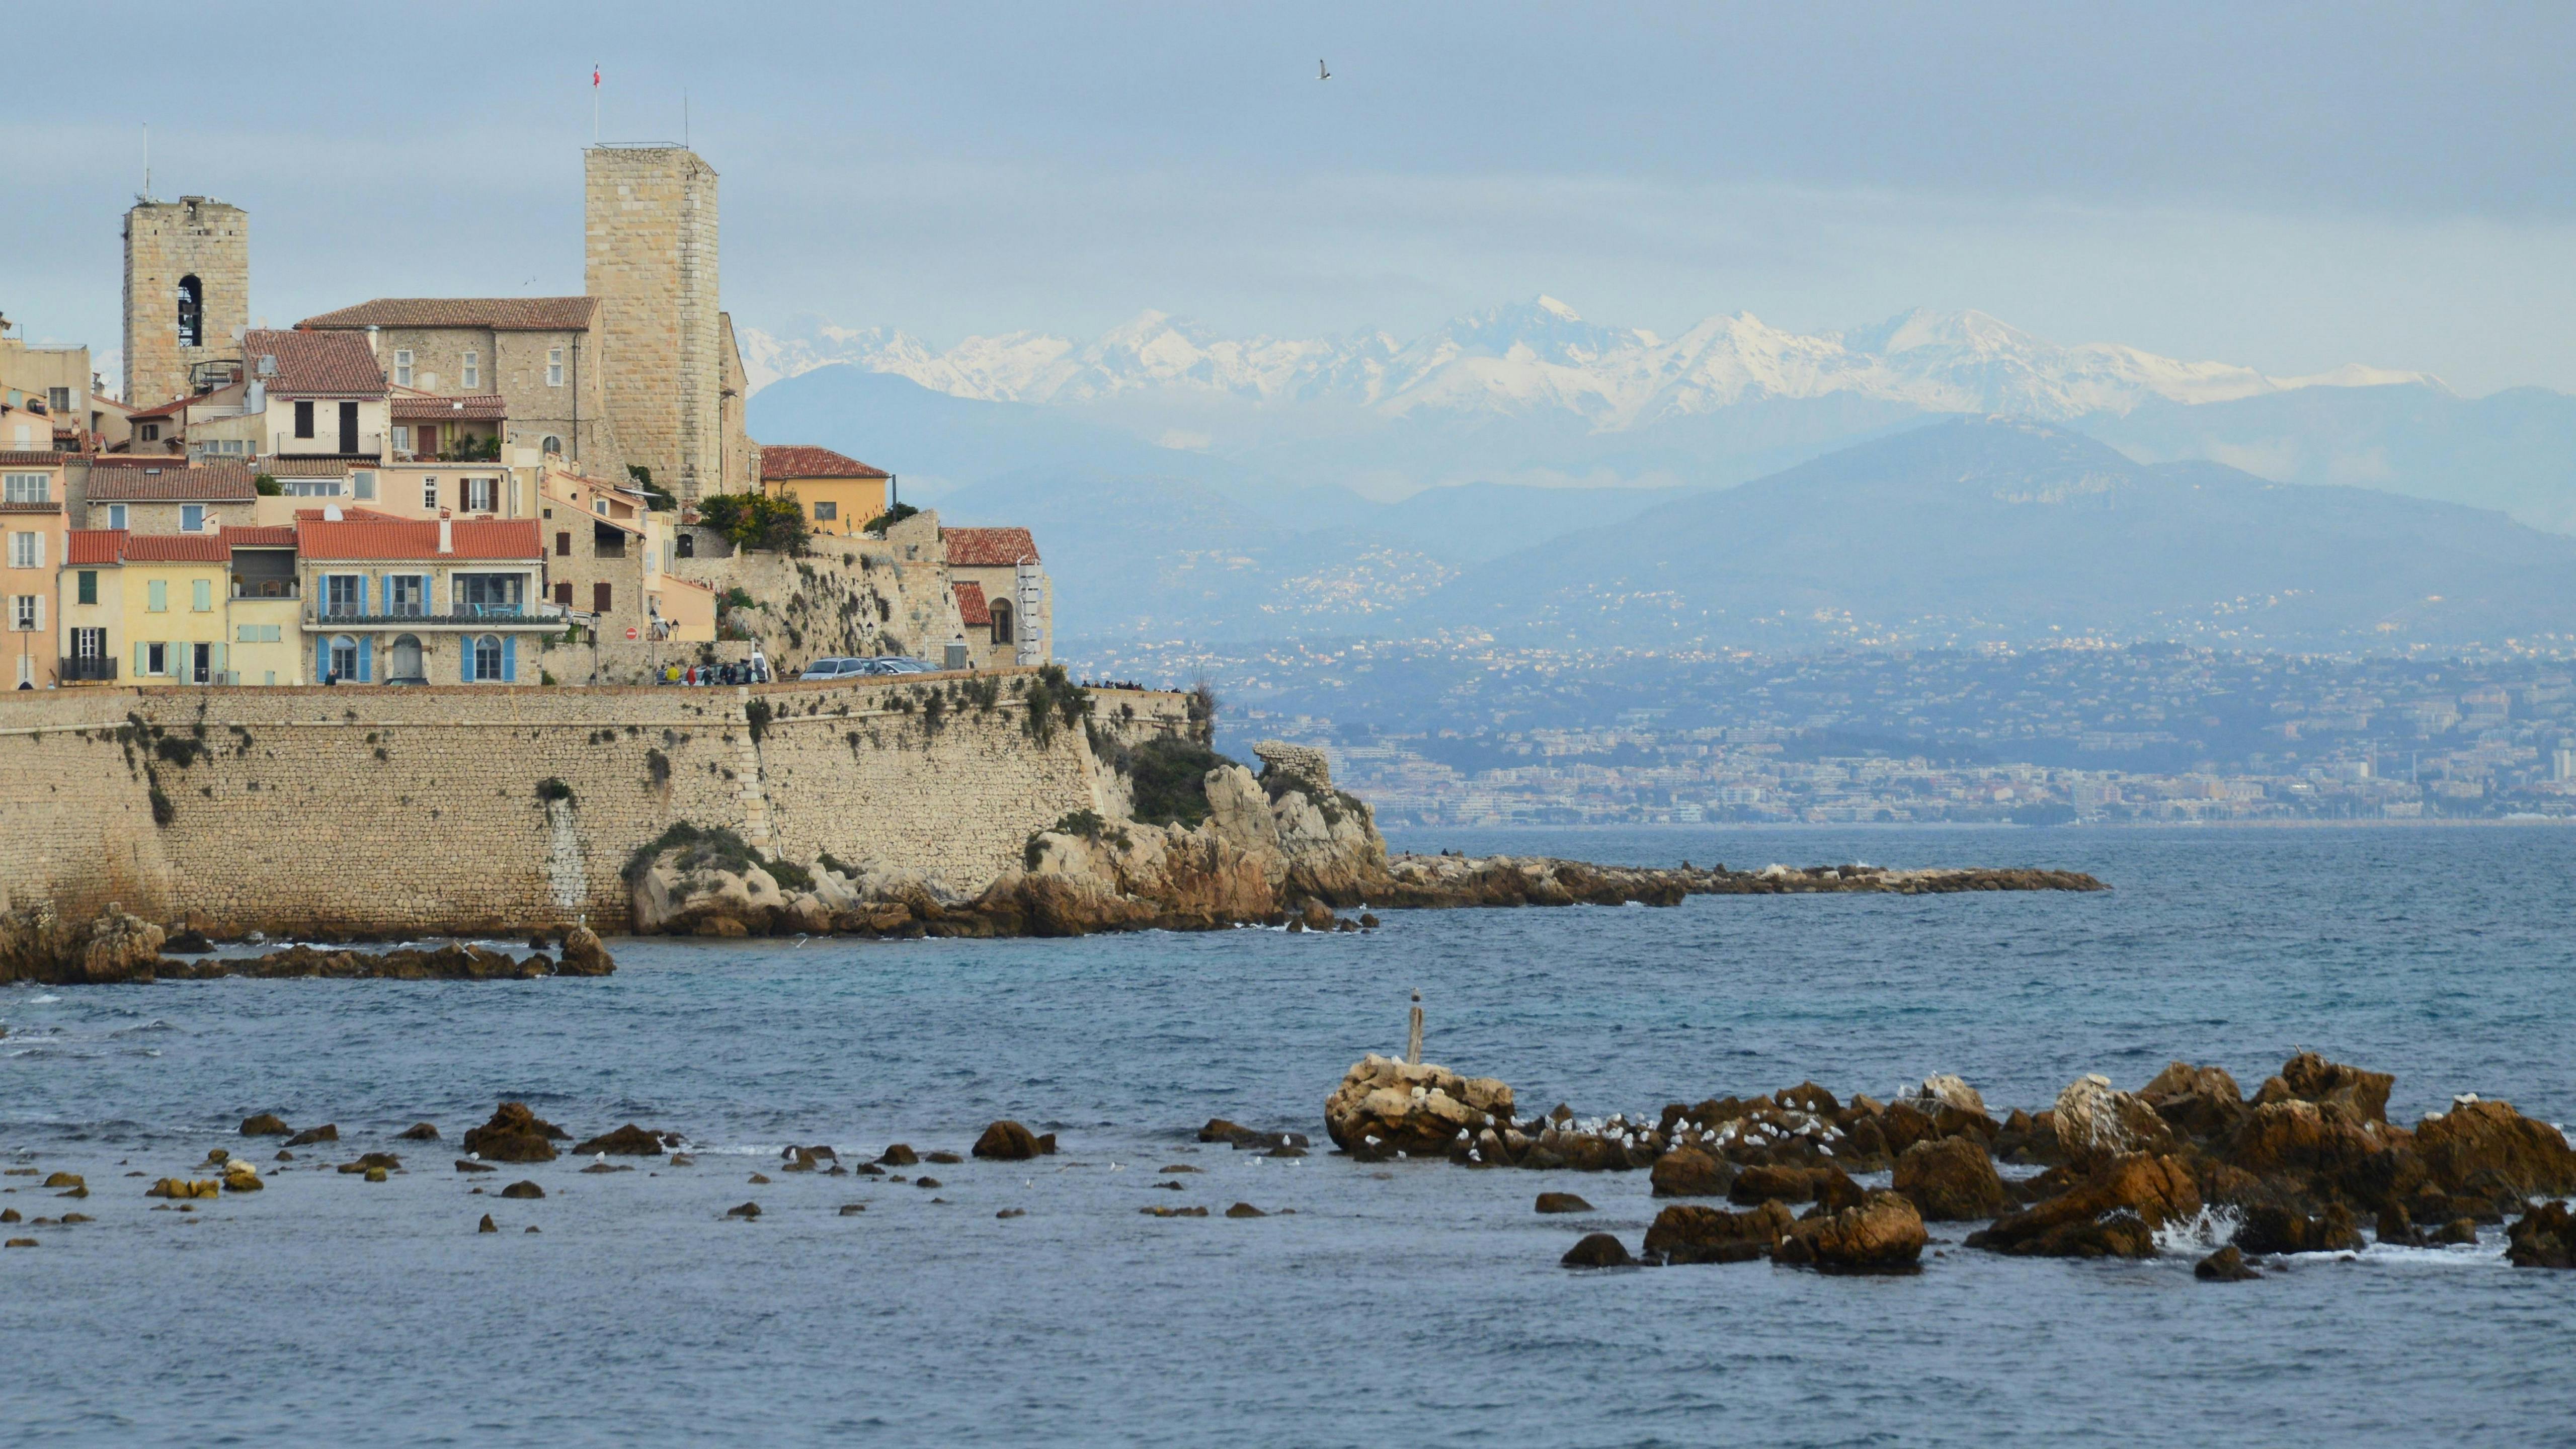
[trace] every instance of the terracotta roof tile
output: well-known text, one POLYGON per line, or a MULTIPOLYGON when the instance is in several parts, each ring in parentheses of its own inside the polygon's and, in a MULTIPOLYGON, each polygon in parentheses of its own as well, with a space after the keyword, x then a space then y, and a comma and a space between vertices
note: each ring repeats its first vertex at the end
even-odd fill
POLYGON ((765 445, 761 446, 761 468, 763 481, 806 479, 883 478, 891 476, 884 471, 829 449, 810 445, 765 445))
MULTIPOLYGON (((391 521, 407 521, 404 516, 362 506, 340 505, 337 510, 341 519, 391 521)), ((297 522, 312 522, 325 520, 328 505, 305 508, 299 508, 294 512, 297 522)))
POLYGON ((393 328, 467 327, 494 330, 583 330, 593 325, 597 299, 588 296, 503 298, 381 298, 305 319, 297 327, 308 330, 348 330, 373 326, 393 328))
POLYGON ((176 414, 196 400, 193 396, 183 396, 150 407, 137 410, 130 414, 130 421, 147 421, 163 419, 176 414))
POLYGON ((952 585, 958 605, 961 621, 968 626, 988 626, 991 621, 990 611, 981 586, 977 583, 960 581, 952 585))
POLYGON ((52 466, 80 456, 53 451, 27 450, 0 450, 0 466, 52 466))
POLYGON ((231 544, 226 534, 135 534, 125 533, 121 555, 126 562, 227 562, 230 556, 231 544))
POLYGON ((415 396, 395 395, 391 402, 391 418, 397 422, 497 421, 506 418, 504 399, 498 395, 480 395, 451 397, 422 395, 415 396))
POLYGON ((1023 527, 999 528, 942 528, 942 536, 947 545, 948 562, 953 566, 1009 566, 1039 559, 1031 531, 1023 527))
POLYGON ((238 502, 254 500, 257 495, 254 475, 245 464, 227 461, 208 462, 192 466, 174 458, 158 467, 118 466, 93 470, 85 497, 90 501, 238 502))
POLYGON ((271 393, 284 397, 372 398, 385 395, 386 382, 381 368, 362 334, 289 330, 256 330, 245 333, 241 346, 247 377, 266 381, 271 393), (271 356, 276 360, 275 372, 264 375, 260 369, 271 356))
POLYGON ((231 548, 254 547, 294 547, 298 541, 294 525, 286 525, 234 527, 223 529, 219 537, 231 548))
POLYGON ((539 560, 543 555, 536 520, 452 520, 453 553, 441 554, 437 549, 439 521, 363 518, 338 521, 298 521, 298 551, 306 557, 328 560, 502 560, 539 560))
POLYGON ((73 566, 113 564, 119 561, 123 542, 127 535, 127 530, 97 530, 75 529, 67 532, 66 561, 73 566))

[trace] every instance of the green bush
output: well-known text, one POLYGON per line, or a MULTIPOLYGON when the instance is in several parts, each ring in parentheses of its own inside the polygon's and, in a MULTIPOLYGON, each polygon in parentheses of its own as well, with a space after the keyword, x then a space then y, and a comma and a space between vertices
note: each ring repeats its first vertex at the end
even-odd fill
POLYGON ((1041 667, 1036 676, 1027 680, 1024 694, 1026 709, 1023 719, 1023 730, 1041 746, 1050 743, 1059 726, 1070 728, 1083 720, 1092 709, 1092 698, 1087 690, 1071 681, 1062 666, 1050 664, 1041 667))
POLYGON ((1130 751, 1117 763, 1130 778, 1134 799, 1133 818, 1142 825, 1178 824, 1192 829, 1208 818, 1209 806, 1204 782, 1207 772, 1233 762, 1194 740, 1162 736, 1130 751))
POLYGON ((282 496, 282 484, 273 474, 262 472, 254 476, 255 491, 258 496, 282 496))
POLYGON ((811 531, 798 497, 791 491, 774 497, 761 494, 718 494, 701 499, 698 506, 699 523, 719 531, 737 548, 803 554, 811 531))
POLYGON ((864 532, 881 535, 891 526, 917 515, 920 511, 916 506, 899 502, 886 512, 871 520, 864 528, 864 532))
POLYGON ((538 783, 535 793, 540 802, 551 803, 556 801, 573 802, 574 794, 570 787, 558 777, 550 777, 538 783))
POLYGON ((648 465, 628 464, 628 471, 631 478, 646 495, 650 511, 675 511, 679 503, 675 497, 655 483, 648 465))

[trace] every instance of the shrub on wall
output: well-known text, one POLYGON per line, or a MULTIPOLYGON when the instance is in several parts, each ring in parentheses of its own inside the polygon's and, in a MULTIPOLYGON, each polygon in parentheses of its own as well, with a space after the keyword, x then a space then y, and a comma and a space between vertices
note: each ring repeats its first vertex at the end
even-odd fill
POLYGON ((700 499, 697 508, 700 524, 720 531, 736 548, 803 554, 811 532, 801 503, 792 491, 774 497, 758 494, 719 494, 700 499))
POLYGON ((1207 772, 1233 762, 1195 741, 1166 736, 1156 738, 1126 753, 1116 764, 1129 777, 1134 798, 1133 818, 1142 825, 1178 824, 1192 829, 1208 818, 1209 806, 1204 782, 1207 772))

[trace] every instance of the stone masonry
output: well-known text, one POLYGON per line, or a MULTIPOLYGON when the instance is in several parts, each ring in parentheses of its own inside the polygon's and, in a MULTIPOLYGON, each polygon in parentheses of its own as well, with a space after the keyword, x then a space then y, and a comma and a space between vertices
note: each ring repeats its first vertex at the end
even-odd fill
POLYGON ((723 327, 719 311, 717 174, 697 154, 681 147, 597 146, 586 150, 585 291, 600 301, 605 395, 626 462, 648 466, 655 481, 687 503, 717 490, 723 471, 723 327))
POLYGON ((238 357, 235 333, 250 324, 247 216, 241 209, 206 197, 184 197, 175 202, 140 201, 126 213, 124 232, 124 401, 133 406, 151 406, 188 393, 192 367, 201 362, 238 357), (179 309, 182 282, 191 275, 198 280, 197 346, 181 346, 179 309))

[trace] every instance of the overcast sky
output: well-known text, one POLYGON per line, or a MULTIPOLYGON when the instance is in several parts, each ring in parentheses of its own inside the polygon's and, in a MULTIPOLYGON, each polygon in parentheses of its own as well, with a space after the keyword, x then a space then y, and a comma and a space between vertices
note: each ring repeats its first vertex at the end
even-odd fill
POLYGON ((2294 375, 2352 361, 2435 371, 2469 394, 2529 383, 2576 391, 2576 199, 2570 185, 2572 7, 1882 4, 1136 6, 528 5, 428 9, 279 5, 86 6, 78 41, 25 53, 0 101, 0 308, 33 338, 118 345, 119 215, 140 185, 148 120, 157 194, 210 193, 251 210, 254 314, 276 324, 375 295, 560 293, 580 290, 580 148, 592 138, 592 62, 608 140, 679 140, 686 91, 689 138, 722 175, 724 293, 740 324, 787 331, 806 318, 899 328, 937 343, 1025 326, 1083 337, 1152 306, 1234 333, 1420 332, 1455 314, 1548 292, 1595 319, 1673 332, 1708 314, 1745 310, 1801 331, 1843 328, 1915 306, 1980 309, 2059 342, 2107 340, 2294 375))

